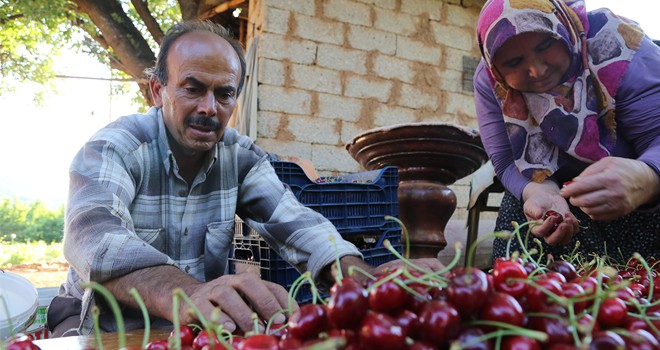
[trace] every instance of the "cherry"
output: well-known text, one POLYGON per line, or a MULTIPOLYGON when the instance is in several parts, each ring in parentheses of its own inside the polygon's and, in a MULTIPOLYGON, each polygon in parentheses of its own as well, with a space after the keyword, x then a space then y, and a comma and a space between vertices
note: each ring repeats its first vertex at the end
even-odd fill
POLYGON ((631 350, 655 350, 660 349, 660 342, 649 332, 645 330, 641 329, 637 329, 629 332, 628 336, 625 337, 624 340, 626 344, 626 349, 631 350))
POLYGON ((575 266, 571 263, 567 261, 563 260, 556 260, 551 262, 546 266, 549 270, 557 272, 563 275, 568 282, 578 277, 578 275, 575 266))
POLYGON ((625 342, 622 337, 618 335, 618 334, 608 330, 603 331, 599 331, 594 333, 591 343, 589 345, 589 350, 612 350, 625 349, 625 342))
POLYGON ((420 337, 436 346, 443 346, 458 335, 460 330, 460 318, 459 313, 453 305, 445 301, 432 300, 427 303, 421 311, 419 315, 419 331, 420 337))
POLYGON ((277 338, 273 335, 261 334, 257 334, 249 337, 240 342, 238 346, 238 350, 280 350, 277 338))
POLYGON ((205 346, 209 346, 212 341, 216 348, 220 348, 221 343, 214 333, 212 338, 210 337, 206 330, 201 330, 193 340, 192 346, 194 350, 202 350, 205 346))
POLYGON ((410 310, 404 309, 397 314, 393 316, 397 324, 401 326, 403 331, 405 335, 416 338, 416 333, 418 326, 419 322, 419 318, 417 314, 410 310))
POLYGON ((506 260, 495 264, 492 274, 493 278, 493 284, 496 290, 506 293, 516 298, 521 298, 525 293, 527 286, 527 284, 523 281, 527 279, 528 274, 522 265, 516 262, 510 260, 506 260))
POLYGON ((452 270, 453 274, 449 280, 449 284, 447 288, 447 300, 459 310, 461 315, 466 318, 479 312, 487 302, 491 289, 488 282, 488 278, 486 273, 474 267, 472 268, 456 268, 452 270))
MULTIPOLYGON (((33 343, 32 338, 25 334, 21 333, 18 333, 8 339, 9 341, 7 345, 6 350, 36 350, 41 349, 37 345, 33 343)), ((3 346, 0 343, 0 348, 3 346)), ((0 338, 0 342, 3 340, 0 338)))
POLYGON ((583 300, 586 294, 583 287, 579 284, 572 282, 568 282, 563 285, 563 293, 566 298, 572 299, 574 312, 575 314, 579 314, 585 309, 587 305, 587 301, 583 300))
POLYGON ((327 330, 329 322, 327 312, 325 306, 317 304, 304 304, 292 314, 289 320, 288 328, 290 333, 295 337, 304 340, 312 339, 317 337, 319 333, 327 330))
POLYGON ((626 320, 627 312, 627 308, 625 304, 621 299, 617 298, 607 298, 602 301, 598 310, 597 320, 602 326, 609 327, 615 327, 622 326, 626 320))
POLYGON ((501 345, 501 350, 541 350, 541 346, 535 339, 519 335, 515 335, 504 338, 501 345))
POLYGON ((547 344, 569 344, 573 343, 573 340, 570 327, 564 318, 548 317, 530 317, 527 326, 532 329, 546 333, 548 336, 548 340, 547 344))
POLYGON ((469 326, 462 329, 459 334, 458 339, 458 344, 460 349, 467 350, 493 350, 493 345, 487 340, 483 340, 484 331, 480 328, 475 326, 469 326), (482 340, 476 341, 481 338, 482 340))
POLYGON ((534 281, 538 286, 530 286, 527 288, 526 295, 528 309, 532 311, 539 311, 552 302, 552 300, 550 296, 546 294, 548 292, 557 296, 563 296, 562 287, 560 283, 557 280, 543 277, 534 281))
POLYGON ((550 210, 546 211, 543 217, 543 221, 548 220, 553 223, 553 230, 555 230, 563 220, 563 215, 559 213, 554 210, 550 210))
POLYGON ((418 339, 404 349, 409 350, 436 350, 438 349, 434 346, 424 341, 419 340, 418 339))
POLYGON ((303 348, 303 341, 299 339, 292 336, 285 336, 280 339, 278 344, 280 350, 298 350, 302 348, 303 348))
POLYGON ((337 283, 331 288, 329 300, 327 307, 327 315, 330 322, 334 327, 342 329, 355 329, 361 324, 362 318, 366 315, 369 303, 367 290, 355 280, 349 277, 342 279, 341 283, 337 283))
MULTIPOLYGON (((181 346, 192 346, 195 336, 196 336, 194 331, 190 326, 186 325, 180 325, 179 328, 179 335, 181 346)), ((170 338, 176 337, 176 333, 173 329, 170 334, 170 338)))
POLYGON ((403 309, 406 305, 411 295, 404 289, 396 283, 394 279, 384 280, 389 277, 385 275, 379 278, 375 283, 376 286, 371 289, 369 293, 368 299, 371 310, 386 313, 392 315, 403 309))
POLYGON ((158 340, 154 340, 148 343, 146 347, 146 350, 168 350, 169 348, 169 344, 167 340, 164 340, 160 339, 158 340))
POLYGON ((523 310, 519 303, 515 298, 508 294, 500 292, 494 292, 490 297, 487 303, 481 311, 480 319, 490 321, 494 321, 509 324, 516 326, 522 326, 524 323, 524 317, 523 310))
POLYGON ((405 345, 405 336, 402 329, 390 315, 374 312, 370 312, 363 318, 359 333, 360 342, 366 347, 370 349, 381 349, 388 350, 403 349, 405 345))

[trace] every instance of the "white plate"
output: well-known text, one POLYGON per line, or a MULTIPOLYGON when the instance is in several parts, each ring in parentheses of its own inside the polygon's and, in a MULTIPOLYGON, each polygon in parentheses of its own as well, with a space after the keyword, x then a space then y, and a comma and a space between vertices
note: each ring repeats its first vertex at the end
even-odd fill
POLYGON ((19 275, 13 273, 0 270, 0 339, 5 339, 13 333, 20 332, 27 328, 33 320, 38 306, 38 294, 36 289, 32 283, 27 279, 19 275))

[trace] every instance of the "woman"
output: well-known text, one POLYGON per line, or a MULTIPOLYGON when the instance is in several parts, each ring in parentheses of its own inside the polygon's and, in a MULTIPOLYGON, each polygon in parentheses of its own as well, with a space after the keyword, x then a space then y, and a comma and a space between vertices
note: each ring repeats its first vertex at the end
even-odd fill
MULTIPOLYGON (((635 23, 615 15, 605 8, 587 13, 583 1, 539 0, 490 0, 483 6, 478 22, 477 35, 483 57, 474 78, 476 108, 482 140, 500 180, 506 188, 495 229, 513 231, 512 222, 537 221, 530 232, 541 240, 544 255, 549 253, 556 257, 579 252, 586 256, 604 254, 624 262, 636 251, 648 258, 654 255, 660 259, 660 73, 660 50, 635 23)), ((505 256, 508 242, 497 239, 494 243, 494 258, 505 256)), ((521 250, 515 239, 511 244, 510 251, 521 250)), ((526 246, 540 248, 529 240, 526 246)))

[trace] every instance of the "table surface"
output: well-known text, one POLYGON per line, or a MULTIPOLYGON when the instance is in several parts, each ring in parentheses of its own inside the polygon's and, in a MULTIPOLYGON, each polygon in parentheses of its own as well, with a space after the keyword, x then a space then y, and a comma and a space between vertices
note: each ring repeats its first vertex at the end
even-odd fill
MULTIPOLYGON (((87 336, 77 336, 36 340, 33 342, 43 350, 81 350, 98 349, 94 334, 87 336)), ((144 330, 135 330, 126 332, 126 347, 132 347, 141 348, 143 338, 144 334, 144 330)), ((119 349, 119 341, 117 333, 103 333, 101 337, 104 349, 110 349, 114 350, 119 349)), ((170 334, 170 330, 162 329, 152 329, 150 333, 150 340, 162 339, 166 340, 170 334)))

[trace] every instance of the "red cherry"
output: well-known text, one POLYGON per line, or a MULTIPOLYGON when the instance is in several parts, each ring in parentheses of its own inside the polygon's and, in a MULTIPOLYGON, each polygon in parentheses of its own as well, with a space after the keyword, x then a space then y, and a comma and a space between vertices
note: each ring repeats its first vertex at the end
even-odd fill
POLYGON ((526 280, 528 275, 523 266, 515 262, 509 260, 507 261, 503 261, 495 265, 492 273, 493 279, 493 284, 496 290, 507 293, 515 298, 521 298, 525 293, 527 286, 524 280, 526 280))
POLYGON ((290 316, 288 327, 290 333, 295 337, 302 340, 306 340, 316 338, 320 332, 327 331, 329 322, 325 306, 317 304, 304 304, 290 316))
POLYGON ((547 344, 572 344, 574 341, 572 336, 571 329, 564 318, 548 317, 530 317, 528 323, 529 328, 543 332, 548 335, 548 339, 547 344))
POLYGON ((481 312, 480 319, 490 321, 494 321, 509 324, 516 326, 522 326, 524 323, 524 317, 523 310, 519 303, 515 298, 508 294, 500 292, 493 292, 487 303, 483 308, 481 312))
POLYGON ((386 280, 389 276, 382 276, 375 282, 375 286, 370 290, 368 298, 370 308, 374 311, 386 313, 392 315, 403 309, 406 305, 411 295, 404 289, 400 286, 392 279, 386 280))
POLYGON ((368 308, 368 294, 365 288, 352 278, 344 278, 341 282, 336 284, 331 288, 329 300, 327 307, 327 313, 329 321, 334 327, 342 329, 355 329, 361 324, 362 318, 366 315, 368 308))
POLYGON ((459 332, 461 320, 457 309, 451 304, 445 301, 432 300, 427 303, 421 311, 419 315, 419 334, 422 339, 441 347, 446 345, 450 340, 455 339, 459 332))
POLYGON ((622 337, 615 333, 611 331, 606 330, 604 331, 599 331, 594 333, 589 349, 598 350, 608 350, 625 349, 625 342, 622 337))
POLYGON ((501 350, 541 350, 541 346, 535 339, 519 335, 515 335, 504 338, 501 345, 501 350))
POLYGON ((456 268, 452 271, 454 275, 450 277, 447 289, 447 300, 458 309, 462 317, 468 317, 477 313, 481 310, 487 301, 491 290, 488 282, 488 278, 486 273, 476 268, 456 268))
POLYGON ((168 350, 169 348, 169 344, 167 340, 163 340, 162 339, 158 340, 154 340, 148 343, 146 347, 146 350, 168 350))
POLYGON ((655 350, 660 349, 660 341, 649 332, 645 330, 640 329, 636 329, 629 332, 628 336, 624 338, 626 345, 626 350, 655 350))
POLYGON ((552 302, 552 298, 546 293, 550 293, 559 296, 563 296, 562 288, 559 282, 555 279, 541 278, 534 281, 536 286, 532 285, 528 286, 526 296, 528 309, 532 311, 539 311, 552 302))
POLYGON ((551 270, 559 273, 563 275, 568 282, 578 277, 578 275, 575 266, 571 263, 565 260, 554 260, 547 265, 547 268, 551 270))
MULTIPOLYGON (((191 346, 193 345, 193 341, 195 337, 196 336, 194 331, 190 326, 186 325, 180 325, 179 328, 179 336, 181 344, 181 346, 191 346)), ((170 338, 176 336, 174 329, 170 334, 170 338)))
POLYGON ((193 349, 196 350, 200 350, 209 345, 213 341, 216 347, 217 348, 221 346, 221 343, 215 334, 213 334, 213 338, 209 337, 209 335, 206 330, 201 330, 194 339, 192 345, 193 349))
POLYGON ((573 301, 573 305, 574 313, 577 314, 581 313, 587 306, 587 302, 588 301, 584 300, 586 294, 583 287, 576 283, 572 282, 568 282, 563 285, 563 293, 565 297, 573 301))
POLYGON ((280 350, 277 338, 273 335, 261 334, 256 334, 244 339, 240 342, 238 346, 238 350, 280 350))
POLYGON ((602 326, 609 327, 615 327, 622 326, 626 320, 627 312, 627 308, 625 304, 621 299, 617 298, 607 298, 602 301, 598 310, 597 320, 602 326))
POLYGON ((405 336, 402 329, 391 316, 382 313, 370 312, 363 319, 359 332, 359 337, 361 344, 370 349, 377 349, 392 350, 403 349, 405 345, 405 336))

